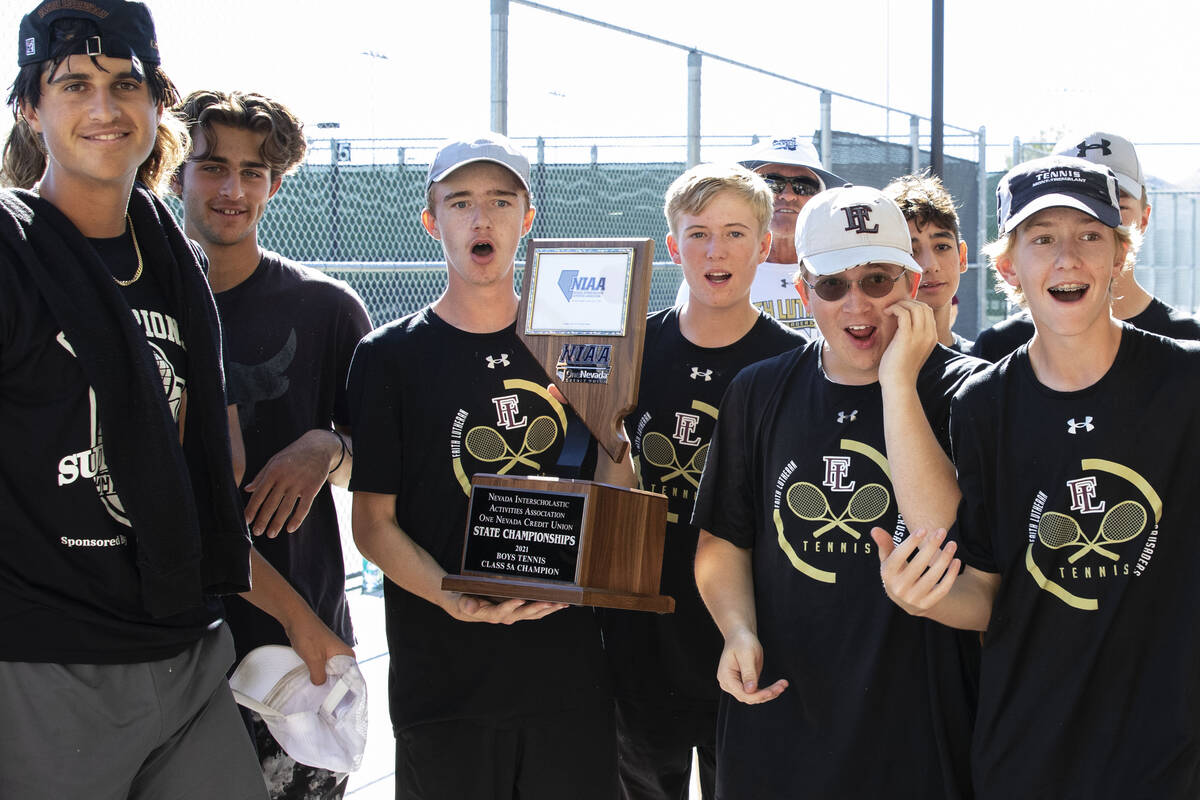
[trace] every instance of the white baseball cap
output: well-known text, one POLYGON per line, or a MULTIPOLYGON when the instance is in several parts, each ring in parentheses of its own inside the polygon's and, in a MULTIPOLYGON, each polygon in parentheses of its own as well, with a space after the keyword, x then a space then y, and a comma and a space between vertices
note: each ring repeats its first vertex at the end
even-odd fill
POLYGON ((912 256, 911 237, 907 221, 896 203, 875 188, 860 186, 846 186, 822 192, 812 197, 799 214, 795 237, 798 258, 814 276, 828 276, 866 263, 881 263, 894 264, 919 274, 923 271, 912 256))
POLYGON ((245 656, 229 680, 236 701, 259 714, 282 749, 297 762, 335 772, 350 772, 360 768, 366 743, 367 725, 367 698, 365 681, 354 658, 345 654, 331 657, 326 666, 327 680, 320 686, 312 684, 308 668, 293 648, 276 645, 266 645, 253 650, 245 656))
POLYGON ((526 191, 530 191, 531 166, 529 160, 515 143, 499 133, 490 132, 475 138, 446 142, 439 150, 429 168, 425 185, 426 194, 433 183, 444 180, 450 173, 467 164, 484 161, 498 164, 510 170, 518 179, 526 191))
POLYGON ((750 170, 756 170, 765 165, 773 163, 805 167, 817 176, 823 190, 843 185, 847 182, 835 174, 824 169, 816 150, 809 140, 799 136, 769 138, 749 148, 738 157, 738 163, 750 170))
POLYGON ((1139 200, 1145 186, 1144 175, 1134 145, 1128 140, 1115 134, 1097 131, 1092 132, 1074 133, 1063 137, 1055 146, 1052 154, 1081 158, 1110 168, 1116 176, 1118 187, 1133 197, 1139 200))

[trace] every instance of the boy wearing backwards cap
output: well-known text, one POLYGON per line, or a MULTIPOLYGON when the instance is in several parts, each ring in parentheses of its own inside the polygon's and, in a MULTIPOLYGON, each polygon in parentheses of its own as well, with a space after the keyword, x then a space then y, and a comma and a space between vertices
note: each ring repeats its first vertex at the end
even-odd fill
POLYGON ((1196 608, 1200 607, 1200 584, 1194 579, 1200 553, 1191 504, 1200 488, 1194 453, 1200 445, 1200 420, 1194 399, 1200 388, 1200 355, 1195 344, 1152 335, 1112 317, 1112 292, 1126 259, 1131 237, 1121 221, 1116 177, 1109 169, 1075 158, 1049 156, 1011 169, 999 186, 1000 239, 986 251, 1000 275, 1030 313, 1037 331, 1031 341, 968 383, 954 400, 952 437, 962 494, 954 540, 940 546, 941 535, 916 535, 893 549, 883 532, 876 532, 886 591, 905 610, 959 628, 985 631, 979 706, 971 757, 977 798, 1045 797, 1065 798, 1192 797, 1200 790, 1200 715, 1193 700, 1200 692, 1196 608))
POLYGON ((982 364, 936 345, 932 311, 915 299, 921 270, 911 256, 909 229, 898 207, 874 188, 848 187, 823 192, 807 204, 798 224, 799 289, 823 336, 807 346, 745 368, 724 395, 692 521, 702 529, 696 559, 697 585, 726 641, 717 672, 723 695, 718 728, 718 797, 791 798, 802 792, 817 798, 962 797, 970 791, 965 762, 970 731, 971 667, 955 633, 896 613, 877 588, 876 548, 867 533, 871 524, 883 525, 898 539, 905 537, 904 517, 912 527, 954 518, 953 471, 944 455, 950 395, 982 364))
POLYGON ((642 488, 667 495, 669 508, 661 591, 676 599, 675 613, 664 615, 624 612, 605 612, 605 646, 613 667, 617 696, 619 757, 623 796, 632 800, 684 800, 687 796, 693 747, 697 748, 701 786, 705 797, 713 797, 717 706, 720 692, 711 678, 721 651, 721 639, 696 590, 693 567, 698 531, 690 522, 695 495, 722 395, 732 378, 747 365, 803 345, 806 339, 751 304, 748 295, 756 270, 772 244, 768 225, 775 197, 760 177, 736 165, 702 164, 683 173, 667 190, 664 210, 669 223, 668 250, 673 261, 682 265, 688 290, 688 302, 649 316, 637 409, 628 417, 636 424, 632 445, 642 488))
MULTIPOLYGON (((1119 135, 1103 132, 1067 135, 1055 146, 1053 154, 1081 158, 1111 169, 1117 180, 1122 226, 1138 232, 1138 243, 1147 230, 1151 212, 1141 166, 1133 144, 1119 135)), ((1138 283, 1132 262, 1113 279, 1113 316, 1143 330, 1176 339, 1200 340, 1200 320, 1176 309, 1151 295, 1138 283)), ((1027 308, 983 331, 972 348, 971 354, 989 361, 997 361, 1030 340, 1035 330, 1027 308)), ((1130 251, 1136 257, 1137 244, 1130 251)))
MULTIPOLYGON (((759 265, 750 288, 750 301, 759 309, 810 339, 818 335, 815 324, 800 298, 794 282, 797 261, 795 239, 797 217, 810 198, 823 190, 843 185, 844 181, 836 175, 823 169, 818 154, 810 142, 799 136, 771 138, 741 153, 739 164, 763 177, 774 196, 774 206, 768 227, 772 235, 771 247, 765 261, 759 265)), ((684 279, 678 290, 675 305, 681 307, 688 299, 689 285, 684 279)))
POLYGON ((195 252, 154 192, 161 189, 186 152, 187 134, 163 111, 178 95, 162 69, 150 14, 144 5, 118 0, 48 0, 21 20, 18 74, 9 97, 18 121, 5 148, 5 178, 24 189, 0 194, 0 465, 0 502, 10 543, 0 560, 5 625, 0 647, 0 702, 10 718, 23 720, 0 731, 0 797, 265 797, 264 784, 224 677, 234 650, 215 594, 247 590, 251 560, 256 588, 246 596, 282 621, 320 679, 329 648, 345 649, 262 559, 251 554, 231 465, 215 308, 195 252))
POLYGON ((494 458, 474 452, 464 434, 480 426, 492 430, 517 454, 531 421, 547 417, 556 425, 554 441, 533 459, 511 460, 507 474, 543 473, 557 463, 568 421, 561 402, 545 389, 546 375, 515 334, 518 299, 513 289, 514 258, 521 238, 529 231, 535 213, 529 197, 529 161, 508 139, 493 133, 476 140, 446 143, 430 165, 422 224, 442 244, 447 264, 447 288, 432 305, 371 332, 357 347, 348 386, 355 441, 353 530, 360 551, 384 571, 387 635, 392 657, 389 687, 391 716, 396 737, 396 791, 404 798, 612 798, 617 792, 614 724, 598 629, 592 610, 553 603, 490 599, 441 590, 442 577, 460 567, 471 474, 500 469, 494 458))

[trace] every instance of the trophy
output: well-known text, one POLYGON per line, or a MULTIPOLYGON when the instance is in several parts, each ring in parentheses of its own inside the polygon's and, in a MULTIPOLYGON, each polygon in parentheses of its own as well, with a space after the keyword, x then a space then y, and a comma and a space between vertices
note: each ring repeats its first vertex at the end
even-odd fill
MULTIPOLYGON (((461 574, 445 576, 442 589, 472 594, 665 613, 674 610, 674 599, 659 594, 667 509, 665 496, 583 480, 545 477, 476 474, 472 479, 461 574)), ((652 239, 533 240, 529 241, 516 331, 576 414, 614 462, 625 458, 629 445, 621 421, 635 407, 640 375, 653 256, 652 239)), ((562 461, 583 453, 569 430, 562 461)))

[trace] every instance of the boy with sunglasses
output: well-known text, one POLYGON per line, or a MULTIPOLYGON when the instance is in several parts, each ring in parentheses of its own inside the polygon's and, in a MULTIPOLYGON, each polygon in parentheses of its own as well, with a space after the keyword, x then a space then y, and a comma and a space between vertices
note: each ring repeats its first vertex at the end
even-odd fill
POLYGON ((725 393, 692 520, 701 530, 695 564, 698 587, 726 641, 717 676, 723 690, 718 729, 718 797, 790 798, 797 796, 852 798, 955 798, 968 796, 967 749, 970 733, 972 668, 956 633, 898 613, 878 590, 875 545, 867 534, 871 525, 883 525, 899 540, 909 528, 952 519, 955 504, 940 497, 953 483, 952 471, 926 475, 925 466, 946 460, 948 406, 954 391, 983 364, 936 345, 932 311, 914 298, 922 269, 912 258, 908 225, 898 207, 875 188, 847 187, 824 192, 808 203, 799 221, 796 244, 801 263, 797 286, 822 335, 801 348, 744 369, 725 393))
MULTIPOLYGON (((774 196, 774 205, 769 225, 772 236, 771 247, 765 261, 759 265, 750 289, 750 301, 759 309, 810 339, 818 336, 815 324, 796 291, 794 280, 797 261, 795 242, 796 221, 799 214, 811 197, 826 189, 843 185, 844 181, 834 174, 823 169, 818 155, 810 142, 798 136, 772 138, 744 152, 738 163, 763 177, 774 196)), ((688 299, 689 288, 686 280, 680 284, 675 305, 683 305, 688 299)))
POLYGON ((1196 344, 1159 337, 1113 318, 1116 277, 1126 268, 1131 236, 1122 222, 1117 179, 1109 169, 1077 158, 1049 157, 1019 165, 1003 177, 999 189, 1000 239, 985 250, 1013 299, 1029 309, 1036 330, 1032 339, 968 384, 954 400, 952 437, 962 496, 952 541, 942 545, 944 530, 916 536, 895 548, 879 531, 882 580, 890 596, 908 612, 960 628, 986 631, 972 762, 977 798, 1182 798, 1200 794, 1200 638, 1196 634, 1200 592, 1195 576, 1200 554, 1192 504, 1200 488, 1194 453, 1200 445, 1200 416, 1194 399, 1200 387, 1200 355, 1196 344))
POLYGON ((666 494, 669 508, 661 591, 676 598, 675 612, 666 616, 625 611, 605 613, 605 645, 614 673, 617 702, 619 764, 623 797, 627 800, 686 800, 693 752, 696 747, 702 796, 713 798, 717 707, 720 693, 712 678, 723 643, 697 592, 692 569, 699 530, 688 523, 722 395, 732 378, 745 366, 803 345, 806 339, 749 303, 749 292, 756 270, 772 244, 768 225, 775 197, 760 177, 737 165, 702 164, 683 173, 667 190, 664 210, 670 229, 666 242, 672 260, 683 267, 689 301, 649 316, 637 409, 630 415, 633 451, 641 488, 666 494))

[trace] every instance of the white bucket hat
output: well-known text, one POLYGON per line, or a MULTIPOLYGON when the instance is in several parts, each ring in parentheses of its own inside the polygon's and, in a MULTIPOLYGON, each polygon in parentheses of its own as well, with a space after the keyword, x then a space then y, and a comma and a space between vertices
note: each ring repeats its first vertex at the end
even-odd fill
POLYGON ((332 657, 326 664, 327 681, 319 686, 312 684, 308 668, 291 647, 268 645, 254 649, 244 657, 229 680, 237 703, 259 714, 282 749, 297 762, 335 772, 351 772, 360 767, 366 743, 367 725, 367 698, 365 681, 354 658, 343 654, 332 657))

